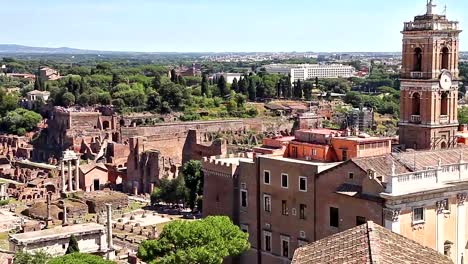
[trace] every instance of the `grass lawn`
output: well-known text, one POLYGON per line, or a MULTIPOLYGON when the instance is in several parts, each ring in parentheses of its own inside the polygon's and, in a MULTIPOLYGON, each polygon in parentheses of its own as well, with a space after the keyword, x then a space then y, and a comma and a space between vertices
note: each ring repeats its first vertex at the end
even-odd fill
POLYGON ((4 233, 0 233, 0 249, 7 250, 9 249, 8 234, 8 232, 2 232, 4 233))

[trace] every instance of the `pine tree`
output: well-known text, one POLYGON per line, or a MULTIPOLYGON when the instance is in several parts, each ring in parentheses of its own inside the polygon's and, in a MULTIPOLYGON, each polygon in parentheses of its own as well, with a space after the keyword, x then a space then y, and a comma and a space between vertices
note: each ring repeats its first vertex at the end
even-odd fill
POLYGON ((68 247, 66 251, 66 255, 67 254, 77 253, 80 252, 77 240, 75 236, 73 235, 71 235, 68 247))
POLYGON ((234 77, 233 82, 231 86, 231 89, 237 93, 239 92, 239 87, 237 78, 235 78, 234 77))
POLYGON ((312 100, 312 94, 313 84, 310 82, 305 82, 304 87, 304 94, 305 100, 309 100, 308 101, 312 100))
POLYGON ((209 86, 206 74, 203 74, 202 77, 201 88, 201 92, 203 96, 207 96, 208 94, 208 84, 209 86))

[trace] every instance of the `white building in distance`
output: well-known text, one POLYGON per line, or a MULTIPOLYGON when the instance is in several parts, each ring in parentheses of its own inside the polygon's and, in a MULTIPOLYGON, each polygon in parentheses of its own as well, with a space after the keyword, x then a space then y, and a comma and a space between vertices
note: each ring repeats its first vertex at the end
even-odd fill
POLYGON ((231 84, 232 84, 234 79, 238 79, 236 80, 239 81, 242 75, 241 73, 216 73, 213 75, 213 79, 216 80, 217 80, 222 76, 224 76, 226 83, 231 84))
POLYGON ((348 78, 353 76, 355 72, 355 68, 351 66, 338 64, 320 65, 322 64, 272 64, 264 66, 264 67, 268 73, 275 74, 280 74, 291 75, 291 83, 298 80, 302 80, 315 79, 317 76, 319 79, 328 78, 348 78))

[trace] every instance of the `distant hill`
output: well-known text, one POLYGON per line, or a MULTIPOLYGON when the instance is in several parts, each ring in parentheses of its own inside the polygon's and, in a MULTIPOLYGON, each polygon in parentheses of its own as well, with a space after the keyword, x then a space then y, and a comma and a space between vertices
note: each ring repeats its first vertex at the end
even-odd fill
POLYGON ((34 47, 12 44, 0 44, 0 53, 15 54, 86 54, 109 53, 119 53, 117 52, 103 51, 78 49, 65 47, 56 48, 40 47, 34 47))

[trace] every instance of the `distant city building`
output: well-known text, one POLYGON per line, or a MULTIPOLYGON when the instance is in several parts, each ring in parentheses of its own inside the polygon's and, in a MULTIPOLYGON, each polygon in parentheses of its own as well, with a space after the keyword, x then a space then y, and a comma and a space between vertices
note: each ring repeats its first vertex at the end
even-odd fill
POLYGON ((61 77, 58 71, 54 69, 47 67, 41 67, 39 73, 40 71, 40 76, 41 80, 46 81, 53 80, 57 80, 61 78, 61 77))
POLYGON ((6 76, 16 78, 26 79, 35 80, 36 78, 37 77, 33 74, 21 73, 6 73, 6 76))
POLYGON ((238 82, 242 75, 241 73, 217 73, 212 76, 213 80, 218 80, 221 76, 225 76, 224 77, 227 83, 232 84, 234 79, 237 79, 238 82))
POLYGON ((268 73, 275 73, 282 74, 291 75, 291 81, 293 82, 299 80, 305 80, 317 78, 348 78, 354 76, 355 68, 351 66, 338 64, 320 65, 322 64, 272 64, 270 65, 266 65, 265 68, 268 73))

